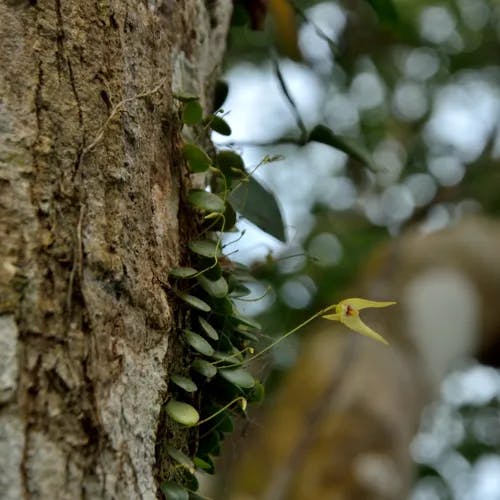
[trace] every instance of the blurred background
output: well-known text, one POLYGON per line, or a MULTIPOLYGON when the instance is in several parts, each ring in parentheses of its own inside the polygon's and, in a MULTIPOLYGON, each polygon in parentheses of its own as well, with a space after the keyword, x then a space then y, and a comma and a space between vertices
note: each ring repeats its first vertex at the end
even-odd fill
POLYGON ((254 370, 266 383, 267 401, 253 410, 237 436, 226 440, 219 459, 220 478, 206 490, 216 499, 323 499, 500 500, 500 208, 500 3, 495 0, 374 0, 310 1, 236 1, 224 78, 230 89, 222 108, 233 134, 212 137, 219 148, 231 148, 243 156, 248 171, 277 199, 287 240, 282 242, 243 218, 238 222, 243 237, 226 239, 232 259, 249 265, 257 281, 249 283, 253 295, 239 302, 240 310, 258 318, 263 327, 262 345, 283 334, 323 307, 350 296, 399 301, 397 306, 368 317, 391 342, 389 349, 321 319, 276 347, 254 370))

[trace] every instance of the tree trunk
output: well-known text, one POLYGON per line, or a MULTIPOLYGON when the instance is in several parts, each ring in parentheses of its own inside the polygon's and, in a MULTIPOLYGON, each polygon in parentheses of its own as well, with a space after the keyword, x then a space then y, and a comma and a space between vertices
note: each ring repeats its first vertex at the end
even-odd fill
POLYGON ((1 499, 157 498, 159 474, 166 471, 157 447, 161 405, 167 396, 166 374, 180 350, 176 337, 177 312, 165 283, 169 268, 178 262, 194 223, 181 202, 189 180, 180 152, 182 127, 173 91, 197 93, 207 105, 223 52, 231 5, 229 0, 144 1, 116 0, 85 2, 73 0, 0 0, 0 230, 2 237, 0 252, 0 495, 1 499))

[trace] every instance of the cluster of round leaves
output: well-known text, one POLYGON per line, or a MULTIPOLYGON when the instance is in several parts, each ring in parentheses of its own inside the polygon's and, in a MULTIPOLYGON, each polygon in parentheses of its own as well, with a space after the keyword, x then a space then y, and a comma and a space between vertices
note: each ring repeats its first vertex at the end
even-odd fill
MULTIPOLYGON (((261 401, 263 394, 263 387, 244 366, 253 352, 253 346, 258 340, 260 326, 239 313, 233 301, 250 293, 244 283, 252 278, 244 267, 231 262, 223 255, 222 232, 235 231, 236 215, 228 196, 247 177, 242 159, 233 151, 220 151, 213 160, 199 146, 188 143, 184 145, 184 156, 192 172, 211 170, 211 190, 193 189, 188 193, 188 201, 204 219, 202 237, 189 243, 191 267, 180 267, 170 270, 170 276, 175 292, 188 307, 186 318, 187 327, 180 334, 193 355, 188 373, 173 373, 170 378, 171 398, 164 407, 167 415, 179 425, 199 428, 198 448, 192 458, 176 448, 168 447, 167 452, 174 462, 190 476, 186 486, 172 481, 164 481, 160 487, 168 500, 186 500, 191 496, 196 497, 197 484, 194 474, 197 469, 214 474, 213 457, 218 455, 224 435, 233 430, 233 416, 244 415, 247 402, 261 401)), ((198 99, 182 96, 184 123, 189 125, 204 124, 221 129, 222 118, 212 115, 203 119, 198 99)))

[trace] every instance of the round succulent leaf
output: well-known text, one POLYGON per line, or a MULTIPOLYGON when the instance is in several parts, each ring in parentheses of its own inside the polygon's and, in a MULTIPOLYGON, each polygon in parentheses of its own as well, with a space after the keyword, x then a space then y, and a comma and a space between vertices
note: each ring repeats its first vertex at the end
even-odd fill
POLYGON ((200 104, 197 100, 192 100, 187 102, 184 106, 182 115, 183 123, 187 125, 194 125, 201 122, 203 116, 203 112, 202 108, 200 104))
POLYGON ((256 381, 255 385, 247 396, 248 401, 254 403, 261 403, 264 399, 265 393, 265 389, 264 385, 260 382, 256 381))
POLYGON ((220 248, 220 244, 218 244, 212 240, 194 240, 188 243, 188 246, 191 251, 199 255, 209 258, 214 258, 221 255, 220 248))
POLYGON ((167 445, 166 450, 169 456, 174 460, 189 470, 193 474, 195 471, 195 465, 191 458, 189 457, 181 451, 176 448, 167 445))
POLYGON ((190 278, 196 275, 199 272, 195 269, 190 267, 175 267, 177 268, 173 268, 169 271, 169 275, 175 278, 179 279, 183 279, 190 278))
POLYGON ((191 189, 188 194, 188 201, 197 208, 207 211, 212 212, 217 212, 222 213, 225 209, 225 205, 224 201, 217 195, 213 193, 206 191, 202 189, 191 189))
POLYGON ((167 403, 165 408, 167 415, 175 421, 181 424, 189 427, 196 425, 200 418, 199 414, 195 408, 189 404, 172 399, 167 403))
POLYGON ((196 384, 189 378, 178 374, 173 374, 170 378, 172 382, 187 392, 194 392, 198 389, 197 388, 196 384))
POLYGON ((239 387, 248 389, 254 387, 255 383, 255 379, 253 377, 249 372, 242 368, 237 368, 233 369, 223 369, 219 370, 219 374, 225 379, 231 383, 239 387))
POLYGON ((213 348, 204 338, 197 334, 189 330, 185 329, 183 332, 187 341, 191 347, 201 354, 208 356, 212 356, 214 352, 213 348))
POLYGON ((197 358, 192 362, 191 366, 193 370, 194 370, 203 376, 210 379, 215 376, 217 372, 217 368, 213 364, 208 361, 203 359, 197 358))
POLYGON ((200 317, 198 317, 200 325, 204 331, 208 336, 209 337, 214 340, 218 340, 219 336, 217 332, 214 327, 207 322, 204 318, 200 317))
POLYGON ((225 297, 228 293, 228 285, 226 281, 222 276, 216 280, 211 280, 201 274, 198 278, 198 281, 201 287, 210 295, 217 298, 221 298, 225 297))
POLYGON ((192 172, 203 172, 207 170, 211 165, 211 161, 207 154, 200 148, 194 144, 186 143, 183 147, 183 153, 184 157, 188 163, 192 172))
POLYGON ((170 481, 165 481, 161 483, 160 488, 166 499, 167 500, 189 500, 189 493, 186 489, 179 485, 170 481))
POLYGON ((228 171, 234 168, 240 170, 244 173, 245 169, 244 162, 241 156, 235 152, 231 150, 222 150, 218 152, 216 159, 217 166, 223 171, 228 171))
POLYGON ((194 296, 186 293, 180 293, 178 296, 184 301, 191 306, 195 308, 204 312, 208 312, 212 309, 211 308, 207 303, 197 297, 194 296))
POLYGON ((209 115, 206 120, 211 129, 218 133, 222 135, 227 136, 231 135, 231 129, 228 123, 224 119, 219 116, 215 115, 209 115))

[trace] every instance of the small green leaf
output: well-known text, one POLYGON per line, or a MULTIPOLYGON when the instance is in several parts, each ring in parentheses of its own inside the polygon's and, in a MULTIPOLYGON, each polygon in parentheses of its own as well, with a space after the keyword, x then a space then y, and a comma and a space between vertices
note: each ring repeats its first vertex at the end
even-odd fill
POLYGON ((233 421, 230 414, 227 412, 223 412, 219 417, 217 420, 217 423, 213 426, 216 427, 217 431, 225 433, 230 433, 234 431, 234 426, 233 421))
POLYGON ((161 483, 160 488, 165 497, 166 500, 189 500, 189 494, 187 490, 181 486, 175 483, 169 481, 165 481, 161 483))
POLYGON ((346 154, 364 164, 370 168, 374 168, 373 162, 368 151, 361 146, 354 143, 350 140, 337 135, 329 128, 323 125, 317 125, 311 132, 307 141, 313 141, 322 143, 343 151, 346 154))
POLYGON ((202 328, 208 336, 209 337, 214 340, 218 340, 219 336, 217 332, 204 318, 200 317, 198 318, 199 322, 202 328))
POLYGON ((284 225, 280 209, 276 200, 273 194, 261 184, 250 176, 248 182, 243 182, 229 194, 229 199, 232 205, 240 214, 265 232, 284 242, 286 241, 284 225))
POLYGON ((189 242, 188 246, 191 251, 199 255, 209 258, 214 258, 221 255, 220 248, 220 244, 211 240, 195 240, 190 242, 189 242))
POLYGON ((190 203, 196 207, 200 209, 212 212, 224 212, 225 208, 225 204, 223 200, 217 195, 202 189, 191 189, 188 194, 187 198, 190 203))
POLYGON ((210 454, 217 457, 220 453, 220 440, 219 433, 215 432, 211 432, 211 433, 207 435, 202 439, 201 439, 199 444, 198 453, 202 455, 210 454))
POLYGON ((218 110, 222 106, 226 99, 229 91, 229 87, 226 81, 222 80, 218 80, 215 85, 214 94, 213 107, 214 111, 218 110))
POLYGON ((204 312, 208 312, 212 309, 211 308, 207 303, 197 297, 194 296, 186 293, 181 293, 177 295, 184 301, 191 306, 204 312))
POLYGON ((203 112, 202 108, 200 104, 197 100, 192 100, 184 104, 182 119, 184 124, 189 125, 194 125, 198 123, 202 120, 203 112))
POLYGON ((228 123, 224 119, 219 116, 215 115, 209 115, 205 120, 212 130, 222 135, 227 136, 231 135, 231 129, 228 123))
POLYGON ((256 330, 262 330, 262 326, 256 321, 247 317, 239 315, 240 314, 233 314, 232 317, 235 320, 240 323, 256 330))
POLYGON ((208 473, 212 474, 214 470, 214 467, 213 462, 205 460, 199 457, 194 457, 193 461, 196 467, 208 473))
POLYGON ((222 276, 216 280, 211 280, 202 275, 198 276, 198 281, 201 287, 210 295, 217 298, 221 298, 225 297, 228 293, 228 285, 226 281, 222 276))
POLYGON ((254 387, 256 381, 253 377, 249 372, 242 368, 238 368, 234 369, 223 369, 219 370, 219 374, 228 381, 233 384, 239 387, 246 388, 250 388, 254 387))
POLYGON ((207 170, 211 165, 211 161, 207 154, 204 151, 194 144, 186 143, 183 147, 183 153, 184 157, 188 163, 192 172, 203 172, 207 170))
POLYGON ((192 362, 191 366, 194 370, 202 375, 207 378, 211 378, 217 374, 217 368, 207 361, 203 359, 197 358, 192 362))
POLYGON ((243 362, 243 357, 239 352, 238 354, 234 353, 215 351, 213 354, 213 358, 219 361, 227 363, 231 365, 240 364, 243 362))
POLYGON ((183 389, 188 392, 194 392, 198 389, 196 385, 191 379, 181 375, 177 374, 173 374, 170 378, 172 382, 183 389))
POLYGON ((170 400, 166 405, 165 409, 168 416, 177 422, 183 425, 188 426, 192 426, 196 424, 199 420, 199 414, 196 409, 187 403, 181 402, 174 400, 170 400))
POLYGON ((256 403, 260 403, 264 400, 265 392, 265 388, 263 384, 258 381, 256 381, 255 385, 252 390, 248 395, 248 398, 249 402, 256 403))
POLYGON ((179 279, 183 279, 190 278, 197 274, 199 272, 198 271, 190 267, 176 267, 178 268, 174 268, 169 271, 169 275, 175 278, 179 279))
POLYGON ((166 446, 166 450, 169 456, 187 469, 188 469, 191 474, 194 474, 195 470, 195 466, 193 461, 185 454, 181 451, 171 446, 166 446))
POLYGON ((185 329, 183 331, 187 341, 196 351, 204 355, 208 356, 212 356, 214 352, 213 348, 204 338, 197 334, 189 330, 185 329))

